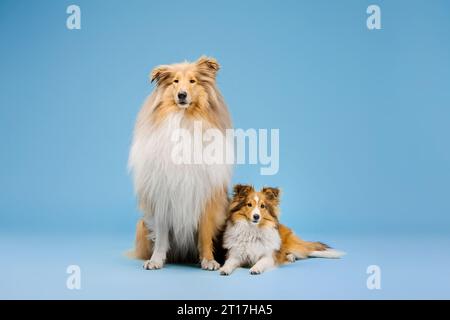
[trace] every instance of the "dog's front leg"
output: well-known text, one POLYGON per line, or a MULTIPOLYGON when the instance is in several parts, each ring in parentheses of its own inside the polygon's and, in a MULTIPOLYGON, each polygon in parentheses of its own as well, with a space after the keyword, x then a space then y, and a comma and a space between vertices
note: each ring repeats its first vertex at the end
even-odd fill
POLYGON ((144 266, 145 269, 150 270, 158 269, 162 268, 165 262, 168 249, 169 249, 169 230, 165 222, 156 223, 155 228, 155 242, 152 256, 151 256, 150 260, 145 261, 144 266))
POLYGON ((216 227, 211 219, 215 218, 205 214, 202 218, 201 222, 199 226, 199 243, 200 261, 202 269, 207 270, 215 270, 219 269, 220 265, 214 258, 213 251, 213 241, 217 232, 216 227))
POLYGON ((220 265, 214 258, 213 248, 214 244, 214 240, 218 232, 223 226, 225 223, 228 203, 226 191, 224 188, 216 191, 207 204, 200 220, 198 236, 198 247, 200 255, 200 261, 202 269, 207 270, 219 270, 220 265))
POLYGON ((254 266, 250 269, 250 273, 253 275, 261 274, 262 273, 266 270, 274 266, 275 266, 275 262, 273 256, 263 256, 261 259, 256 262, 254 266))
POLYGON ((230 255, 223 265, 219 270, 220 271, 220 275, 230 275, 235 269, 241 265, 241 261, 239 257, 237 257, 230 255))

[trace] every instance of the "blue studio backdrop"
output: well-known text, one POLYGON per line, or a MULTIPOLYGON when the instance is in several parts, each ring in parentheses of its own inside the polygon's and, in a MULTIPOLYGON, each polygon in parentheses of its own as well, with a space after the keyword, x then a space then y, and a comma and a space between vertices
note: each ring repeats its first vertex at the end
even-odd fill
POLYGON ((288 298, 450 298, 450 280, 444 275, 450 263, 450 142, 450 4, 446 1, 208 1, 204 0, 182 1, 22 1, 4 0, 0 2, 0 246, 0 298, 288 298), (141 262, 124 258, 121 253, 132 246, 135 223, 139 217, 127 161, 135 118, 144 100, 153 88, 147 76, 156 65, 196 59, 203 54, 215 57, 221 65, 217 82, 226 100, 236 128, 280 129, 280 163, 277 175, 260 176, 260 165, 236 165, 232 183, 278 186, 283 190, 281 203, 282 221, 306 239, 325 241, 349 254, 339 261, 316 259, 298 262, 255 278, 242 269, 227 278, 192 267, 175 265, 156 272, 141 270, 141 262), (68 290, 66 267, 79 264, 82 274, 81 290, 68 290), (368 30, 366 8, 373 3, 381 8, 381 30, 368 30), (81 30, 66 28, 67 6, 74 4, 81 8, 81 30), (366 284, 369 265, 378 265, 382 272, 382 287, 371 291, 366 284), (296 281, 296 285, 280 290, 278 281, 296 281))

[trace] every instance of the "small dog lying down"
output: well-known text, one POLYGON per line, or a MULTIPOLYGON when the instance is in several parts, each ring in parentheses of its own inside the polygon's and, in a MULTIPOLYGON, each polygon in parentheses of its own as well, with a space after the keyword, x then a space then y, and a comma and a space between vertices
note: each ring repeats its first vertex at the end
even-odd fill
POLYGON ((249 265, 251 274, 259 274, 272 267, 308 257, 339 258, 344 254, 320 242, 310 242, 302 240, 298 237, 288 228, 278 222, 279 212, 279 199, 280 191, 276 188, 266 187, 257 193, 251 185, 236 185, 230 207, 230 215, 224 235, 223 244, 224 248, 228 250, 226 261, 220 269, 220 275, 230 275, 236 268, 249 265))

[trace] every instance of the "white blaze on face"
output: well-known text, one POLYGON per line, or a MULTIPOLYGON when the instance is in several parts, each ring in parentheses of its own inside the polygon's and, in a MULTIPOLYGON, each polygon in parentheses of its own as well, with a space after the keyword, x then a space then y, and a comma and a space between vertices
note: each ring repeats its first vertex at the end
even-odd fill
POLYGON ((259 198, 256 194, 254 198, 255 202, 255 207, 252 211, 252 218, 257 214, 259 215, 258 219, 254 219, 252 220, 256 221, 254 220, 259 221, 260 217, 259 200, 259 198))

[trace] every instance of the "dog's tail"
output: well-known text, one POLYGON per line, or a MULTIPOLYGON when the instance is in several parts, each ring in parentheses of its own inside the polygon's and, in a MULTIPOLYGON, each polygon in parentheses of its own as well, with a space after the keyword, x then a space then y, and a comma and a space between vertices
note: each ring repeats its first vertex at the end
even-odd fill
POLYGON ((345 253, 341 251, 333 249, 327 245, 321 242, 314 242, 306 241, 301 239, 297 236, 288 228, 280 224, 280 230, 282 238, 284 249, 287 255, 290 255, 291 259, 295 256, 295 259, 304 259, 309 257, 324 258, 329 258, 334 259, 342 257, 345 253))
POLYGON ((336 250, 321 242, 311 242, 302 240, 295 236, 296 238, 292 246, 292 252, 299 259, 308 257, 321 258, 327 258, 334 259, 342 257, 345 253, 341 251, 336 250))
POLYGON ((346 254, 345 252, 341 251, 328 247, 327 248, 323 250, 319 250, 313 251, 308 254, 308 257, 321 258, 337 259, 340 258, 346 254))
POLYGON ((141 219, 137 222, 136 229, 135 247, 125 252, 125 254, 128 258, 146 260, 150 259, 151 254, 152 250, 152 245, 149 239, 149 232, 147 227, 145 224, 144 220, 141 219))

